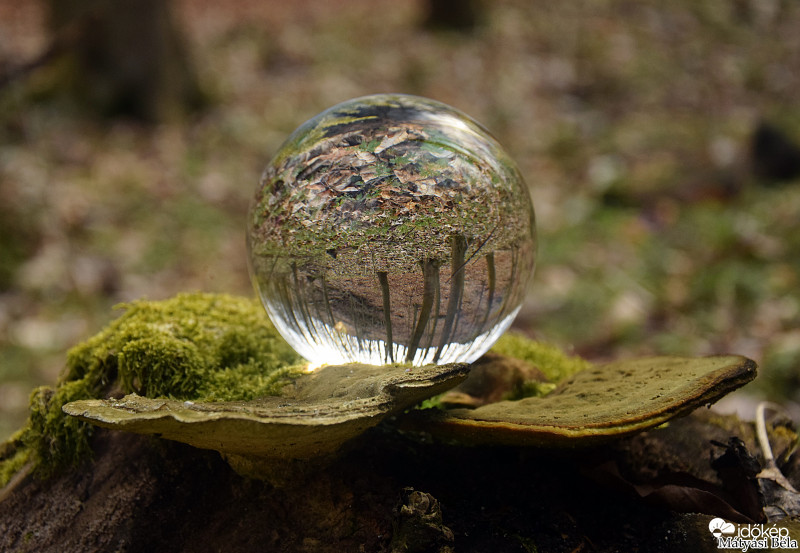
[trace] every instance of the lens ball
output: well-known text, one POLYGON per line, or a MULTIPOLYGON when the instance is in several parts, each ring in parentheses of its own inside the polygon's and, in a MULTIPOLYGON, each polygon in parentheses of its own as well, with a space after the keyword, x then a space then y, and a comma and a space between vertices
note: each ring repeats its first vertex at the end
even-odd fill
POLYGON ((530 196, 516 166, 495 139, 470 117, 444 104, 416 96, 382 94, 353 99, 330 108, 303 124, 289 137, 264 172, 249 211, 247 230, 251 277, 256 290, 276 328, 298 353, 313 363, 359 362, 377 365, 400 362, 422 365, 475 361, 509 327, 520 308, 536 263, 535 220, 530 196))

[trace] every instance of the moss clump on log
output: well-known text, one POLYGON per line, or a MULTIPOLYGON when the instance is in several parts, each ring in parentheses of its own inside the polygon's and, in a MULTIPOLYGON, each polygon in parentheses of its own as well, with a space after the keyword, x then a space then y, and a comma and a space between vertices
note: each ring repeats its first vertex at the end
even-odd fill
POLYGON ((577 356, 570 356, 555 346, 528 339, 521 335, 510 332, 503 335, 492 348, 492 352, 525 361, 539 369, 544 375, 549 383, 558 383, 576 373, 592 366, 590 362, 577 356))
POLYGON ((23 467, 32 463, 37 473, 45 477, 62 467, 77 464, 90 454, 89 438, 93 427, 62 412, 62 405, 77 400, 106 397, 134 392, 144 396, 197 401, 244 401, 263 396, 277 395, 284 385, 302 372, 302 360, 280 337, 257 302, 246 298, 198 293, 180 295, 165 301, 138 301, 123 305, 125 313, 96 335, 68 351, 65 371, 56 387, 40 387, 31 394, 29 423, 0 450, 0 487, 23 467))

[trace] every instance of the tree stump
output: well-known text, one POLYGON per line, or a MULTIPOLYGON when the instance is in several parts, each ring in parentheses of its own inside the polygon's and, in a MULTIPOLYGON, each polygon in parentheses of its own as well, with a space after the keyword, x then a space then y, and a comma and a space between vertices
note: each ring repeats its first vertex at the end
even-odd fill
MULTIPOLYGON (((737 434, 752 445, 752 428, 736 419, 702 411, 670 425, 607 445, 575 450, 549 450, 521 447, 468 447, 426 442, 403 436, 390 424, 382 424, 344 446, 337 456, 322 462, 297 462, 291 468, 294 476, 278 485, 239 476, 215 453, 156 438, 99 430, 92 439, 94 460, 44 481, 28 476, 0 501, 0 547, 3 551, 72 552, 103 551, 227 551, 393 552, 398 551, 520 551, 561 552, 584 551, 717 551, 707 525, 714 514, 684 514, 655 497, 645 498, 632 491, 660 481, 680 485, 687 494, 697 489, 687 483, 687 475, 722 493, 722 486, 709 463, 724 452, 709 442, 737 434)), ((794 458, 783 467, 791 478, 796 475, 794 458)), ((793 536, 800 536, 800 528, 790 526, 793 536)))

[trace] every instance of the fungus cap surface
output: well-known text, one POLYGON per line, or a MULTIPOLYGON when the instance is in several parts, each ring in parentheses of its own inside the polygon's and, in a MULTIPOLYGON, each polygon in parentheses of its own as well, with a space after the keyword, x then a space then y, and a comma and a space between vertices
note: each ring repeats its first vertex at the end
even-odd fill
POLYGON ((655 357, 620 361, 583 369, 561 383, 554 391, 544 397, 531 397, 513 401, 498 401, 474 409, 432 410, 413 412, 400 424, 462 443, 524 445, 564 447, 586 445, 655 427, 674 417, 684 415, 701 406, 710 404, 753 379, 756 374, 756 364, 745 357, 730 355, 695 358, 681 357, 655 357))
POLYGON ((353 364, 337 366, 327 366, 299 377, 289 384, 278 397, 267 397, 245 402, 195 402, 165 399, 153 399, 131 394, 121 399, 84 400, 68 403, 63 408, 64 412, 94 425, 142 434, 152 434, 201 448, 217 450, 226 455, 245 455, 249 457, 284 458, 309 458, 331 453, 346 441, 358 435, 390 414, 398 412, 426 398, 446 390, 463 380, 468 371, 468 364, 452 364, 410 371, 408 367, 396 365, 377 370, 374 366, 353 364))

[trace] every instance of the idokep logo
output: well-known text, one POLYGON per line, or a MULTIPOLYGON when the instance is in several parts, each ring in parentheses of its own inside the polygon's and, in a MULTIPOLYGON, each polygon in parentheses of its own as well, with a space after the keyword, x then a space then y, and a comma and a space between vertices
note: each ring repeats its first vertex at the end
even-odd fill
POLYGON ((716 538, 720 538, 724 535, 731 534, 735 533, 736 528, 734 524, 726 521, 720 518, 715 518, 710 521, 709 526, 709 530, 716 538))
POLYGON ((721 518, 714 518, 709 523, 709 531, 716 540, 718 549, 734 549, 746 552, 750 550, 769 549, 798 549, 798 542, 790 536, 788 528, 780 527, 775 524, 735 524, 728 522, 721 518))

